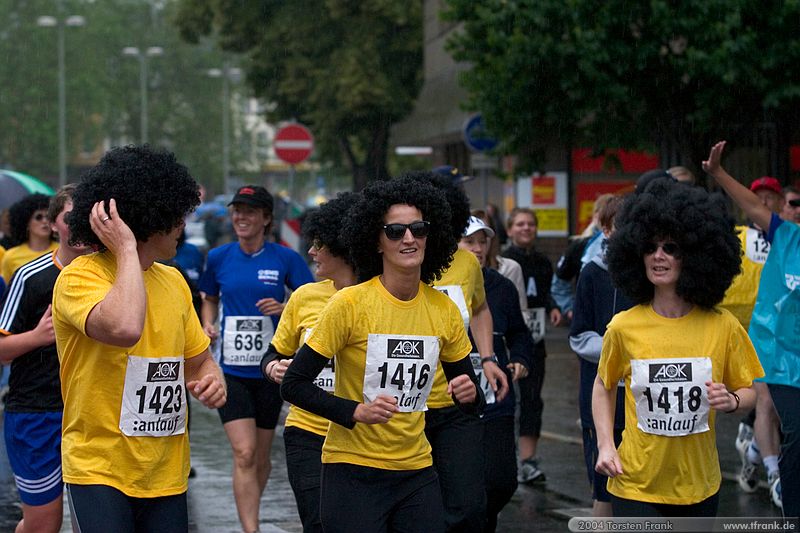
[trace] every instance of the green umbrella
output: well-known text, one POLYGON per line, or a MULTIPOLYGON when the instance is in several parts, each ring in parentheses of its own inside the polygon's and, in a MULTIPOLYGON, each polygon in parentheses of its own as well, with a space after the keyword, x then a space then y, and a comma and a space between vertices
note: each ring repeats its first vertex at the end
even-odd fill
POLYGON ((5 209, 26 196, 32 194, 40 193, 48 195, 52 195, 56 192, 49 185, 34 177, 15 171, 0 169, 0 209, 5 209))

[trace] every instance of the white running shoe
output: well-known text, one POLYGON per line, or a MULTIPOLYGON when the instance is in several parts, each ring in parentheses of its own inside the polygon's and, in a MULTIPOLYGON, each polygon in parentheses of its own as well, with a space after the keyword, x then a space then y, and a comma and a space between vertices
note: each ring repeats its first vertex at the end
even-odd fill
POLYGON ((735 447, 743 463, 747 449, 754 436, 753 427, 742 422, 740 422, 737 435, 735 442, 735 447))
POLYGON ((747 456, 747 451, 753 441, 753 427, 740 421, 738 432, 735 443, 735 447, 739 455, 741 463, 741 469, 737 477, 737 481, 741 489, 747 493, 752 493, 756 491, 758 483, 758 477, 757 464, 750 461, 747 456))
POLYGON ((782 509, 782 495, 780 475, 778 471, 777 471, 768 476, 768 480, 770 496, 773 504, 782 509))

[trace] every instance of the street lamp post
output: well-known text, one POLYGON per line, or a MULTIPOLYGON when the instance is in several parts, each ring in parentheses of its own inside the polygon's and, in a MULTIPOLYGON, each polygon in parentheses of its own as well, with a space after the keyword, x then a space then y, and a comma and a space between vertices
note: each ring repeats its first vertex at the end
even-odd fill
POLYGON ((143 54, 138 47, 125 47, 122 52, 124 55, 138 58, 140 63, 140 126, 141 144, 146 144, 148 140, 148 77, 147 66, 148 58, 163 55, 163 48, 156 46, 148 47, 143 54))
POLYGON ((207 70, 207 76, 215 78, 222 78, 223 85, 222 106, 222 130, 223 152, 223 186, 225 194, 229 193, 230 170, 230 137, 229 133, 230 129, 230 81, 238 81, 241 75, 241 69, 234 67, 228 67, 227 61, 222 68, 213 68, 207 70))
POLYGON ((65 33, 64 29, 66 26, 77 27, 85 25, 85 17, 73 15, 64 18, 64 10, 63 1, 59 1, 57 11, 59 16, 39 16, 36 24, 41 27, 55 27, 57 32, 58 76, 58 144, 59 166, 59 187, 63 186, 67 183, 66 158, 66 77, 65 54, 65 33))

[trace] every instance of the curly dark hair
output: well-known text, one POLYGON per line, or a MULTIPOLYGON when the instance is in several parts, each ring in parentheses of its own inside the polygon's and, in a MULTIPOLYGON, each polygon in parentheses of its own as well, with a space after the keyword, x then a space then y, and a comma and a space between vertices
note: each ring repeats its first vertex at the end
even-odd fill
POLYGON ((14 203, 9 209, 10 236, 14 246, 20 245, 28 241, 28 226, 32 217, 36 211, 43 210, 48 210, 50 202, 50 196, 43 194, 31 194, 14 203))
POLYGON ((645 246, 656 240, 670 238, 678 244, 682 261, 681 273, 676 286, 676 293, 687 302, 709 309, 720 302, 733 279, 741 271, 741 246, 734 229, 734 221, 719 202, 715 201, 704 189, 666 180, 657 180, 649 185, 643 193, 629 196, 616 217, 616 231, 608 241, 606 258, 613 283, 635 302, 640 304, 652 301, 655 287, 647 278, 643 260, 645 246))
POLYGON ((326 247, 331 254, 342 259, 351 267, 355 266, 348 247, 344 243, 341 238, 341 230, 348 214, 348 209, 360 198, 360 194, 352 192, 343 192, 308 213, 303 222, 302 231, 306 241, 311 242, 317 240, 326 247))
POLYGON ((378 181, 370 183, 362 192, 360 197, 351 207, 342 230, 342 241, 350 249, 359 281, 363 282, 383 272, 383 260, 378 251, 380 233, 384 224, 384 217, 392 205, 405 204, 418 208, 422 213, 424 219, 431 222, 430 231, 426 241, 425 255, 421 268, 421 280, 425 283, 430 283, 439 278, 442 271, 448 267, 451 261, 459 240, 451 226, 451 210, 443 193, 426 181, 404 175, 389 181, 378 181))
POLYGON ((82 243, 96 246, 100 250, 106 249, 90 227, 90 212, 95 202, 104 201, 107 207, 110 199, 115 199, 120 217, 130 228, 138 241, 145 241, 155 234, 169 232, 181 224, 185 216, 199 205, 199 188, 185 166, 177 162, 174 153, 152 149, 147 145, 114 148, 105 154, 99 163, 87 171, 73 194, 73 209, 66 219, 71 231, 70 244, 82 243))
POLYGON ((470 209, 470 202, 468 197, 461 186, 454 183, 451 175, 444 175, 436 172, 422 171, 412 171, 403 175, 405 177, 424 181, 432 185, 443 193, 450 208, 451 214, 450 225, 457 241, 461 239, 466 228, 471 214, 470 209))

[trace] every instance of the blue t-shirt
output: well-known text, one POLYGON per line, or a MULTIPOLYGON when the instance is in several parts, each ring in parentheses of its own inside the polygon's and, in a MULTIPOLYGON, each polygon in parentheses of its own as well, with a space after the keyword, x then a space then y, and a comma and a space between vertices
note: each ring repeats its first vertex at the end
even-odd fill
POLYGON ((761 274, 759 289, 748 332, 765 372, 765 377, 761 380, 772 384, 800 387, 800 352, 797 346, 797 331, 800 331, 800 226, 782 221, 777 215, 773 214, 766 238, 771 244, 770 252, 761 274))
POLYGON ((183 270, 192 281, 197 284, 203 272, 205 260, 202 253, 198 247, 186 241, 184 241, 177 249, 176 255, 173 259, 183 270))
POLYGON ((282 303, 285 299, 285 286, 295 289, 314 280, 305 262, 298 253, 284 246, 267 242, 262 249, 252 255, 243 252, 238 242, 232 242, 209 251, 206 267, 198 285, 199 290, 211 296, 219 297, 222 307, 220 339, 222 343, 220 365, 224 372, 239 377, 261 378, 259 363, 268 346, 278 322, 279 316, 264 317, 256 306, 256 302, 264 298, 273 298, 282 303))

